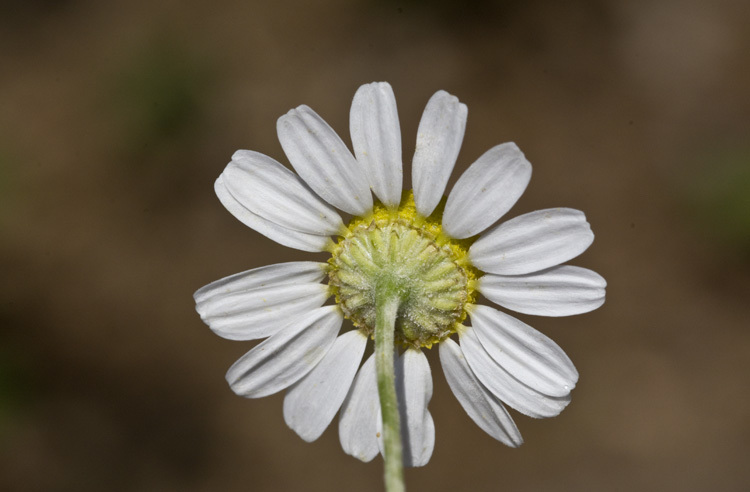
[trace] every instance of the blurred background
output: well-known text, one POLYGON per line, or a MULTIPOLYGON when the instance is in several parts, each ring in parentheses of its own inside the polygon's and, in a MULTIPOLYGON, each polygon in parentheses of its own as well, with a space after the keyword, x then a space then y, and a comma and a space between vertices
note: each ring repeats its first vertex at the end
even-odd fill
POLYGON ((284 425, 281 394, 254 401, 234 396, 224 381, 225 370, 254 343, 225 341, 211 333, 195 312, 191 293, 212 280, 261 265, 312 257, 280 246, 249 229, 226 212, 213 194, 213 182, 237 148, 254 149, 287 163, 276 137, 275 120, 293 106, 309 104, 348 141, 348 111, 358 85, 380 79, 391 82, 398 102, 408 177, 418 122, 426 101, 439 88, 457 95, 470 108, 466 137, 452 181, 485 150, 502 142, 515 140, 535 167, 530 187, 508 216, 561 205, 584 210, 597 237, 593 247, 572 263, 598 270, 609 282, 607 304, 591 314, 558 319, 518 316, 560 343, 582 374, 571 405, 557 419, 535 420, 513 413, 527 443, 515 451, 492 440, 467 417, 447 387, 434 350, 430 351, 435 389, 431 405, 438 435, 431 463, 406 473, 409 491, 747 490, 750 483, 750 92, 750 10, 745 0, 555 1, 282 0, 271 2, 4 0, 0 7, 0 489, 11 491, 163 491, 382 490, 382 460, 364 464, 342 453, 335 424, 314 444, 305 443, 284 425))

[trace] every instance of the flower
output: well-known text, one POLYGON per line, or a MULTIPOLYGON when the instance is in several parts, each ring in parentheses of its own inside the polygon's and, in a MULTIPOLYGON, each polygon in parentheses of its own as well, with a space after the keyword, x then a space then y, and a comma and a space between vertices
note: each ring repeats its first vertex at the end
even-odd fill
POLYGON ((395 366, 406 466, 427 464, 434 448, 435 426, 427 407, 432 395, 431 371, 423 350, 439 344, 439 356, 448 384, 470 418, 490 436, 514 448, 524 442, 505 405, 534 418, 557 416, 568 404, 579 376, 572 362, 555 342, 521 321, 493 307, 476 304, 477 292, 505 309, 531 315, 564 316, 592 311, 604 303, 606 281, 592 270, 562 264, 584 252, 594 239, 583 212, 562 207, 532 212, 493 226, 522 195, 531 177, 531 165, 513 142, 495 146, 475 161, 458 180, 446 199, 442 198, 463 139, 468 108, 443 90, 430 98, 420 122, 412 165, 413 193, 402 193, 401 135, 394 94, 388 83, 362 85, 353 98, 349 122, 354 155, 329 125, 310 108, 303 105, 278 118, 278 138, 296 174, 268 156, 252 151, 238 150, 214 185, 221 203, 241 222, 280 244, 305 251, 332 253, 327 263, 292 262, 260 267, 213 282, 194 293, 198 313, 216 334, 232 340, 266 339, 239 359, 227 372, 227 380, 236 394, 255 399, 287 389, 282 410, 286 423, 306 441, 318 439, 340 409, 339 434, 344 452, 368 462, 382 449, 380 411, 373 356, 361 364, 367 343, 374 330, 374 298, 379 283, 386 280, 400 292, 395 337, 400 349, 395 366), (352 321, 355 328, 340 334, 344 317, 352 321), (346 226, 336 208, 354 217, 346 226))

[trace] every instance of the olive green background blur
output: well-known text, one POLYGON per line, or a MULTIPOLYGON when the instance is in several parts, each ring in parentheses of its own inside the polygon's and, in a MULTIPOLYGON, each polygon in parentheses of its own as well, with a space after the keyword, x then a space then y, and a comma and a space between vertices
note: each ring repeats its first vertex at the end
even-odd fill
POLYGON ((594 313, 558 319, 518 316, 560 343, 582 375, 571 405, 556 419, 537 421, 512 412, 527 443, 515 451, 495 442, 469 420, 447 387, 434 350, 429 351, 435 387, 431 407, 436 425, 436 448, 428 466, 405 473, 409 491, 746 490, 750 483, 750 10, 744 0, 425 2, 414 0, 227 2, 48 0, 5 0, 0 7, 0 487, 9 491, 382 491, 382 459, 365 464, 345 455, 338 444, 337 420, 316 443, 306 444, 284 425, 281 394, 254 401, 235 396, 224 382, 224 370, 253 345, 215 337, 194 312, 192 292, 206 283, 245 269, 312 256, 279 246, 242 225, 220 206, 212 184, 237 148, 258 150, 287 163, 275 134, 275 120, 292 107, 308 103, 348 141, 348 107, 359 84, 384 79, 393 85, 399 108, 408 177, 418 122, 427 99, 440 88, 457 95, 470 108, 466 137, 452 181, 485 150, 501 142, 516 141, 535 168, 530 187, 508 216, 561 205, 584 210, 597 237, 591 249, 571 263, 594 269, 608 279, 608 302, 594 313))

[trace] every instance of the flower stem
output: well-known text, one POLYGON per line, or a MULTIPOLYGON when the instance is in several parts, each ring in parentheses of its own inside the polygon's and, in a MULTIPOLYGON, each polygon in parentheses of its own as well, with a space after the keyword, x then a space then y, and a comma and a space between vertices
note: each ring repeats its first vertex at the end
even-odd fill
POLYGON ((403 492, 405 489, 403 477, 402 448, 400 426, 400 418, 395 385, 394 350, 394 337, 396 317, 400 301, 399 297, 387 288, 377 290, 376 299, 375 358, 379 398, 381 407, 383 436, 384 443, 385 483, 386 492, 403 492))

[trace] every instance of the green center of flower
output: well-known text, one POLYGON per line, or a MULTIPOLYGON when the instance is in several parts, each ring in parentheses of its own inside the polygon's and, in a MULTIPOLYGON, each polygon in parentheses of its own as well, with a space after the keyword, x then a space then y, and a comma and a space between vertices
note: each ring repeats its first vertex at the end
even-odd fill
POLYGON ((442 208, 427 218, 419 216, 410 193, 398 210, 390 210, 378 204, 369 216, 353 219, 347 228, 347 232, 334 247, 330 264, 329 283, 346 317, 370 335, 375 331, 375 295, 396 295, 400 301, 395 330, 395 339, 403 345, 419 347, 429 347, 454 333, 466 315, 465 306, 474 300, 474 284, 478 272, 469 262, 467 253, 470 241, 458 241, 443 234, 440 224, 442 208))

